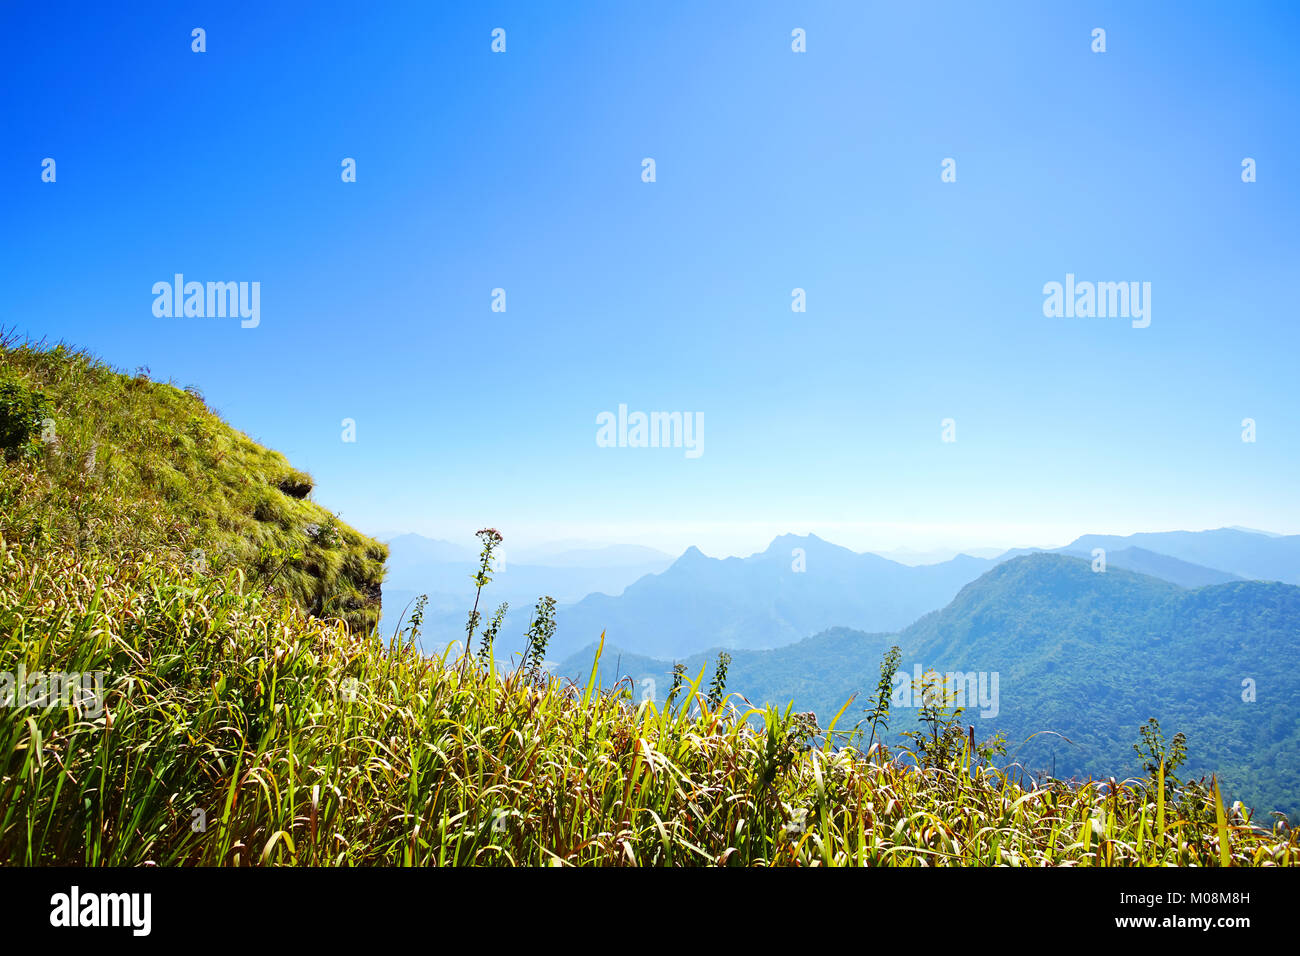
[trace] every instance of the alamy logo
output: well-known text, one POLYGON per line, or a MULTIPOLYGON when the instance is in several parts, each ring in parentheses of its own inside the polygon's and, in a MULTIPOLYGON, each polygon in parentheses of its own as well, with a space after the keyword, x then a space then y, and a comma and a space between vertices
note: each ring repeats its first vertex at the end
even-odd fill
POLYGON ((1074 273, 1067 273, 1064 284, 1054 281, 1047 282, 1042 289, 1044 295, 1043 312, 1044 317, 1092 318, 1099 317, 1132 318, 1132 328, 1147 328, 1151 321, 1151 282, 1076 282, 1074 273))
POLYGON ((703 452, 702 446, 703 416, 701 412, 628 412, 626 404, 619 404, 617 414, 605 410, 596 416, 597 429, 596 444, 601 448, 620 447, 684 448, 686 459, 699 458, 703 452))
POLYGON ((70 928, 81 927, 130 927, 136 937, 147 936, 151 933, 151 893, 81 893, 78 886, 73 885, 68 893, 56 893, 51 898, 50 925, 56 927, 70 928))
POLYGON ((30 708, 63 707, 78 707, 84 715, 92 719, 102 716, 104 711, 104 672, 54 672, 34 671, 29 673, 21 665, 16 672, 0 671, 0 707, 30 708))
POLYGON ((240 317, 242 328, 256 328, 260 323, 260 281, 212 282, 185 281, 183 274, 175 274, 173 282, 160 281, 153 284, 152 292, 154 296, 153 313, 158 318, 183 317, 240 317))
POLYGON ((963 708, 979 706, 981 719, 997 717, 1000 709, 999 698, 1000 672, 925 672, 919 663, 914 666, 911 676, 900 669, 895 676, 891 702, 893 706, 904 708, 941 705, 948 705, 963 708))

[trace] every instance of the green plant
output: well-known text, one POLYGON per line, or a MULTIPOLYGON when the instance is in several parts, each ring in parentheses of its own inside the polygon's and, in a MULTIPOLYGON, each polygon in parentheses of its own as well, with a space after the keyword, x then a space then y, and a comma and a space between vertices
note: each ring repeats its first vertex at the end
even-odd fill
POLYGON ((526 634, 525 657, 531 671, 540 674, 545 664, 545 655, 556 628, 555 615, 556 600, 552 597, 546 595, 537 602, 532 620, 526 634))
POLYGON ((499 632, 508 609, 508 602, 503 602, 497 609, 489 625, 483 632, 479 654, 479 658, 482 663, 487 663, 492 656, 496 637, 499 632))
POLYGON ((720 707, 725 697, 728 667, 731 661, 731 655, 722 650, 718 655, 714 673, 709 686, 708 695, 708 702, 710 710, 715 710, 720 707))
POLYGON ((271 544, 265 544, 260 548, 258 559, 255 566, 257 583, 264 590, 272 588, 285 569, 303 560, 303 550, 292 547, 281 547, 271 544))
MULTIPOLYGON (((428 600, 428 594, 421 594, 415 598, 414 605, 408 618, 408 632, 412 646, 416 644, 423 622, 428 600)), ((397 634, 401 634, 400 628, 397 634)))
POLYGON ((1167 745, 1157 719, 1152 716, 1140 728, 1140 740, 1132 746, 1142 763, 1142 769, 1147 775, 1153 790, 1159 788, 1158 779, 1163 778, 1165 798, 1170 799, 1179 788, 1180 782, 1177 776, 1178 768, 1187 760, 1186 736, 1179 731, 1167 745))
POLYGON ((672 671, 672 681, 670 689, 666 699, 666 707, 671 707, 680 692, 685 674, 685 665, 680 663, 674 663, 672 671))
POLYGON ((879 731, 888 729, 890 710, 894 680, 901 660, 901 649, 896 645, 892 645, 882 660, 880 668, 880 676, 874 696, 868 700, 867 721, 872 729, 868 743, 869 752, 879 731))
POLYGON ((312 542, 323 549, 332 549, 340 546, 343 540, 338 521, 334 514, 329 514, 322 524, 308 524, 304 529, 312 542))
POLYGON ((909 731, 902 734, 912 741, 913 753, 922 768, 940 769, 950 767, 962 751, 965 735, 959 720, 964 708, 954 707, 956 693, 949 686, 948 676, 929 670, 915 683, 914 692, 920 699, 918 721, 928 729, 924 731, 909 731))
POLYGON ((476 586, 475 602, 469 614, 466 629, 466 638, 464 646, 464 657, 468 658, 471 652, 472 644, 480 619, 478 607, 483 588, 492 580, 490 573, 493 569, 492 561, 495 550, 503 540, 502 535, 494 528, 484 528, 475 533, 481 544, 478 570, 471 577, 476 586))
POLYGON ((0 380, 0 450, 8 459, 30 453, 38 443, 46 421, 52 419, 53 412, 52 407, 41 391, 27 388, 13 380, 0 380))

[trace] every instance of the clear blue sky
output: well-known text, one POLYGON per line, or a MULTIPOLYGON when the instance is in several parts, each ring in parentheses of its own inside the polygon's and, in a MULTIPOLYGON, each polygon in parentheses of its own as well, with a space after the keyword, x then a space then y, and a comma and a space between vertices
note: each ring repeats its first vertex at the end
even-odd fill
POLYGON ((413 530, 459 540, 491 523, 516 543, 571 537, 747 553, 778 532, 813 532, 854 547, 1060 544, 1079 533, 1247 525, 1300 533, 1300 407, 1296 368, 1300 200, 1300 4, 1075 4, 765 3, 745 2, 5 5, 0 15, 1 325, 86 346, 116 366, 199 387, 228 421, 315 474, 318 500, 368 531, 413 530), (197 281, 260 281, 261 326, 244 330, 237 319, 155 318, 151 286, 180 272, 197 281), (678 449, 597 448, 595 417, 618 407, 703 413, 705 454, 691 461, 678 449), (1065 278, 1152 283, 1150 328, 1118 318, 1044 318, 1042 287, 1065 278), (340 181, 342 158, 357 159, 357 183, 340 181), (792 288, 807 289, 807 313, 790 311, 792 288), (1257 160, 1258 182, 1241 182, 1242 158, 1257 160), (944 158, 957 160, 957 183, 939 181, 944 158), (206 29, 207 53, 191 52, 192 28, 206 29), (341 442, 341 419, 357 420, 357 442, 341 442), (656 159, 657 182, 641 182, 642 158, 656 159), (941 419, 956 420, 957 442, 940 441, 941 419), (1244 417, 1257 420, 1258 441, 1240 441, 1244 417), (507 312, 491 312, 491 290, 506 289, 507 312), (807 31, 807 53, 791 52, 793 28, 807 31), (57 182, 41 182, 43 158, 57 160, 57 182), (1091 52, 1093 28, 1106 29, 1106 53, 1091 52), (506 53, 490 51, 495 27, 506 29, 506 53))

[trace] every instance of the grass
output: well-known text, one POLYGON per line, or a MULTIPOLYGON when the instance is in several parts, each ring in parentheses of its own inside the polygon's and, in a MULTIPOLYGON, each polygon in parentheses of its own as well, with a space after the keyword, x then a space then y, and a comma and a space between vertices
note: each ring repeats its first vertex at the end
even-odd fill
POLYGON ((0 465, 0 533, 35 546, 67 546, 85 554, 119 554, 162 549, 218 572, 235 568, 269 591, 283 593, 318 616, 341 618, 357 631, 367 631, 378 623, 387 547, 354 531, 310 499, 311 477, 292 468, 286 459, 225 424, 206 405, 197 390, 151 381, 143 370, 134 375, 120 374, 81 350, 19 344, 13 336, 0 334, 0 446, 6 460, 0 465))
POLYGON ((1280 820, 1271 831, 1227 820, 1220 803, 1186 815, 1141 785, 1032 786, 962 758, 927 771, 810 737, 800 716, 764 709, 757 729, 734 697, 711 706, 698 675, 669 710, 520 668, 501 673, 495 662, 421 655, 409 631, 384 641, 305 614, 296 605, 250 588, 238 573, 201 573, 162 554, 142 553, 128 563, 4 541, 0 548, 0 671, 105 672, 104 711, 65 705, 9 710, 0 728, 0 861, 6 864, 173 865, 897 865, 1197 865, 1292 865, 1300 858, 1296 836, 1280 820))

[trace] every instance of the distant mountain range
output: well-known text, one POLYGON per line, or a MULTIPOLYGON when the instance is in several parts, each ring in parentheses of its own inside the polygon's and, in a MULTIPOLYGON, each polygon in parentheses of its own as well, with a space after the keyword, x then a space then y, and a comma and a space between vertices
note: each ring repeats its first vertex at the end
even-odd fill
POLYGON ((831 627, 846 626, 873 631, 894 631, 950 601, 960 588, 989 568, 992 561, 963 555, 939 564, 907 566, 870 553, 856 553, 813 536, 784 535, 775 539, 764 552, 744 558, 713 559, 691 547, 665 571, 633 582, 620 596, 592 595, 561 611, 553 652, 557 659, 605 632, 610 641, 656 658, 685 656, 711 646, 758 649, 790 644, 831 627))
MULTIPOLYGON (((1242 579, 1236 575, 1184 561, 1177 558, 1136 547, 1127 547, 1105 552, 1106 566, 1149 575, 1187 588, 1224 583, 1242 579)), ((1056 552, 1083 558, 1091 562, 1093 558, 1092 550, 1072 545, 1056 552)))
MULTIPOLYGON (((779 647, 836 626, 871 632, 895 632, 952 600, 961 588, 1000 563, 1037 549, 1012 550, 992 559, 962 555, 936 564, 909 566, 870 553, 858 554, 814 536, 787 535, 776 538, 764 552, 745 558, 710 559, 692 547, 662 573, 638 580, 618 596, 592 595, 561 611, 555 648, 557 659, 604 633, 618 645, 657 658, 683 657, 712 646, 752 649, 779 647)), ((1143 534, 1125 537, 1086 535, 1055 552, 1092 558, 1093 548, 1104 548, 1107 568, 1137 571, 1189 588, 1250 578, 1300 584, 1300 536, 1275 536, 1223 528, 1216 531, 1143 534)))
POLYGON ((1196 532, 1181 531, 1135 534, 1123 537, 1104 535, 1084 535, 1067 547, 1074 550, 1089 550, 1099 547, 1110 551, 1136 547, 1235 575, 1243 579, 1268 580, 1300 585, 1300 535, 1281 536, 1229 528, 1196 532))
MULTIPOLYGON (((484 613, 506 600, 511 607, 499 646, 502 653, 519 649, 535 600, 546 593, 559 601, 558 626, 549 657, 558 661, 605 632, 611 643, 660 660, 684 657, 714 646, 742 649, 777 648, 837 626, 878 633, 898 631, 951 601, 963 587, 1000 563, 1038 549, 1015 549, 991 558, 963 554, 934 564, 907 565, 872 553, 857 553, 813 536, 782 535, 761 552, 747 557, 709 558, 693 546, 674 561, 668 555, 635 546, 593 547, 554 546, 521 553, 540 564, 508 562, 484 592, 484 613)), ((1224 528, 1212 531, 1146 533, 1128 536, 1085 535, 1054 551, 1091 560, 1095 548, 1105 549, 1106 568, 1139 572, 1188 588, 1256 578, 1300 585, 1300 537, 1224 528)), ((384 630, 393 629, 404 607, 420 592, 430 596, 424 631, 426 648, 439 650, 460 638, 475 593, 471 577, 477 558, 471 550, 413 534, 391 539, 390 571, 384 585, 384 630)))
MULTIPOLYGON (((1258 808, 1300 814, 1300 686, 1292 676, 1300 657, 1300 587, 1270 582, 1237 580, 1190 589, 1108 564, 1106 573, 1094 573, 1089 561, 1066 554, 1037 553, 1003 561, 963 588, 948 605, 893 635, 834 628, 786 647, 769 650, 733 649, 727 690, 742 693, 751 701, 816 711, 823 725, 856 693, 841 728, 858 721, 877 680, 881 657, 892 642, 903 648, 903 672, 916 668, 999 674, 997 716, 981 718, 975 705, 964 715, 981 739, 999 730, 1007 736, 1010 752, 1030 768, 1068 775, 1126 776, 1140 771, 1132 746, 1145 719, 1157 716, 1168 738, 1180 730, 1187 734, 1191 771, 1218 770, 1230 795, 1258 808), (1243 700, 1247 681, 1253 681, 1255 701, 1243 700), (1038 731, 1054 731, 1027 742, 1038 731)), ((634 655, 615 641, 606 645, 600 677, 607 684, 630 677, 637 697, 649 688, 661 700, 671 684, 671 660, 634 655)), ((561 663, 557 673, 585 683, 596 648, 593 643, 561 663)), ((705 684, 712 673, 714 649, 684 658, 690 680, 706 665, 705 684)), ((895 732, 916 727, 916 711, 899 711, 891 725, 895 732)))

